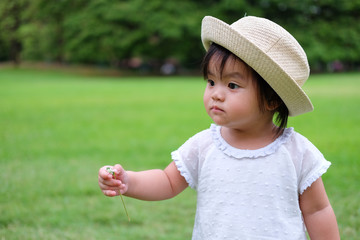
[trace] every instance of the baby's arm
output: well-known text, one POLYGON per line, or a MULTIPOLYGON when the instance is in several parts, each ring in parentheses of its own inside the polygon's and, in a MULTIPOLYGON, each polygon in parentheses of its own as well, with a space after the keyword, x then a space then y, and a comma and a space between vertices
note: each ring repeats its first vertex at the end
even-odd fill
POLYGON ((321 177, 317 180, 307 189, 304 192, 300 197, 300 206, 309 235, 312 240, 324 239, 325 240, 340 239, 336 218, 327 196, 321 177))
POLYGON ((157 200, 162 200, 174 197, 186 188, 188 185, 185 179, 180 174, 180 173, 173 161, 164 170, 156 169, 139 172, 126 171, 119 165, 114 165, 116 180, 111 178, 113 176, 106 171, 107 166, 102 167, 99 171, 99 185, 104 194, 108 196, 115 196, 119 194, 118 191, 127 196, 139 199, 152 201, 157 200))

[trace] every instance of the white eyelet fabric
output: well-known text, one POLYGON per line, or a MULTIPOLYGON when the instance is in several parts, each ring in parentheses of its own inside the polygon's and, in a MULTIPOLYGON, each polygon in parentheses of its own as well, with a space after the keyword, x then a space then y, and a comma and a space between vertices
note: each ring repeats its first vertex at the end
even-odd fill
POLYGON ((210 128, 199 133, 189 139, 177 150, 172 153, 172 157, 181 174, 185 178, 189 185, 197 191, 197 207, 192 240, 231 239, 306 239, 305 229, 298 200, 300 195, 329 168, 330 164, 310 141, 290 128, 286 129, 282 135, 269 145, 257 150, 245 150, 234 148, 223 139, 220 132, 221 127, 213 124, 210 128))

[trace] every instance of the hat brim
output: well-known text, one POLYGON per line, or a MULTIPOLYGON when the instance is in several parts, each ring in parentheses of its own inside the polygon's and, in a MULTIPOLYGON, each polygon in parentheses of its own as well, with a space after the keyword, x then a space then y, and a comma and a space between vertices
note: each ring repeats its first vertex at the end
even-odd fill
POLYGON ((242 34, 234 29, 228 24, 214 17, 207 16, 203 18, 201 34, 202 42, 207 51, 213 42, 218 44, 227 49, 237 56, 255 70, 274 90, 284 102, 289 111, 289 116, 296 116, 313 110, 313 105, 308 97, 299 85, 272 59, 242 34))

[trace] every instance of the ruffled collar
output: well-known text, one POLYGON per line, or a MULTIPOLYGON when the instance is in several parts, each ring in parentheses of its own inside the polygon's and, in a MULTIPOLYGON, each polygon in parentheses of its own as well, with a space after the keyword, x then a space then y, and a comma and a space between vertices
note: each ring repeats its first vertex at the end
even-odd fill
POLYGON ((220 131, 221 127, 214 124, 212 124, 210 128, 212 136, 216 146, 223 152, 227 155, 231 157, 239 158, 254 158, 263 157, 272 154, 277 151, 279 147, 287 141, 294 131, 293 128, 286 128, 281 136, 280 136, 274 141, 268 145, 262 148, 254 150, 245 150, 236 148, 227 143, 223 138, 220 131))

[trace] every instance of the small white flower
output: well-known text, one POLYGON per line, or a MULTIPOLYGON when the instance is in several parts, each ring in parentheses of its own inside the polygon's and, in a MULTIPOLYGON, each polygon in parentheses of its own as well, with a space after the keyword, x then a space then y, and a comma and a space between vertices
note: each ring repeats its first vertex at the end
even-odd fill
POLYGON ((113 175, 115 174, 115 172, 113 168, 111 167, 107 167, 106 170, 107 172, 113 175))

